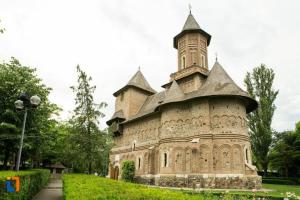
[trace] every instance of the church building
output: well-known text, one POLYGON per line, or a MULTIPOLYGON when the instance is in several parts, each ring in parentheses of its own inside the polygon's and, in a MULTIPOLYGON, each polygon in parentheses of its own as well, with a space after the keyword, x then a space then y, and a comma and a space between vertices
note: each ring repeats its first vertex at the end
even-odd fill
POLYGON ((161 92, 156 92, 147 81, 139 69, 125 86, 118 90, 113 94, 116 98, 115 105, 115 112, 107 124, 112 127, 114 145, 110 153, 110 164, 109 177, 116 179, 120 179, 122 162, 126 160, 133 160, 135 164, 135 178, 137 182, 162 186, 214 188, 261 188, 261 177, 257 175, 256 167, 252 165, 251 156, 251 147, 246 118, 246 114, 256 109, 259 104, 239 87, 234 82, 217 60, 210 70, 208 64, 208 47, 212 37, 201 28, 190 12, 180 33, 173 38, 173 45, 178 53, 178 70, 171 74, 169 82, 165 83, 161 92))

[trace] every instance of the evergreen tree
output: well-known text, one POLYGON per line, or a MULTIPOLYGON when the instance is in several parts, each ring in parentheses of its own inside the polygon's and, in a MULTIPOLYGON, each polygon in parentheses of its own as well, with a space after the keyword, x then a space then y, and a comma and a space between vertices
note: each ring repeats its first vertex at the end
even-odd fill
POLYGON ((93 78, 89 76, 77 66, 78 78, 77 80, 78 84, 77 86, 72 86, 71 88, 76 95, 75 100, 76 107, 74 110, 74 115, 70 121, 71 127, 71 134, 70 138, 71 144, 70 150, 74 152, 70 153, 73 154, 74 160, 73 166, 81 171, 86 169, 90 174, 93 170, 97 170, 99 167, 99 160, 101 160, 101 156, 105 149, 106 142, 105 137, 105 133, 99 129, 99 118, 104 117, 104 114, 100 110, 108 104, 103 102, 99 104, 94 103, 93 93, 95 92, 96 86, 89 85, 93 78))
POLYGON ((274 102, 278 94, 278 89, 277 91, 273 89, 273 83, 275 75, 274 71, 263 64, 261 66, 254 68, 252 73, 247 72, 244 82, 247 88, 247 90, 250 96, 258 101, 259 104, 258 109, 252 112, 247 115, 249 128, 250 128, 250 133, 252 149, 258 165, 262 167, 264 171, 264 175, 266 175, 268 167, 269 162, 268 155, 270 147, 272 140, 273 131, 271 127, 272 120, 274 112, 276 108, 274 102))

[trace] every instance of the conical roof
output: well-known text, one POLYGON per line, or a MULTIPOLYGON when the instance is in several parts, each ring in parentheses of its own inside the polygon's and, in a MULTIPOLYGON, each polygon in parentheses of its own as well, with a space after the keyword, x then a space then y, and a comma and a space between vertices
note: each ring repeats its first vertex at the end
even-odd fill
POLYGON ((204 85, 200 88, 199 93, 202 96, 237 96, 244 97, 248 100, 247 111, 249 112, 253 110, 257 107, 257 102, 249 96, 247 92, 244 91, 238 86, 236 84, 227 73, 220 64, 216 61, 208 76, 207 80, 206 80, 204 85))
POLYGON ((175 36, 173 40, 173 44, 174 48, 178 49, 178 39, 184 35, 184 34, 189 33, 199 33, 204 36, 207 40, 207 47, 210 43, 211 37, 208 33, 201 29, 199 25, 194 17, 190 12, 186 20, 182 30, 179 34, 175 36))
POLYGON ((145 91, 151 94, 157 93, 156 92, 150 85, 147 81, 144 76, 140 70, 138 70, 125 86, 113 94, 115 96, 116 96, 121 92, 127 88, 131 86, 131 87, 135 87, 145 91))
POLYGON ((182 30, 182 31, 187 30, 191 30, 200 29, 200 26, 199 25, 191 13, 187 16, 189 17, 187 18, 182 30))
POLYGON ((167 90, 166 95, 164 101, 164 103, 170 102, 179 101, 183 99, 184 99, 185 95, 175 80, 172 83, 171 87, 167 90))

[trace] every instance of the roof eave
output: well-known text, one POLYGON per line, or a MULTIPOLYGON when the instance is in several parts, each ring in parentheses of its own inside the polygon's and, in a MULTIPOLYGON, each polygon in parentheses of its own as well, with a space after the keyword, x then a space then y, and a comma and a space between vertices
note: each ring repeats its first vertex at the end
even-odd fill
POLYGON ((179 38, 186 34, 187 33, 199 33, 203 35, 203 36, 207 38, 207 46, 209 46, 211 38, 211 35, 204 31, 205 30, 199 29, 192 29, 188 30, 184 30, 179 33, 179 34, 174 37, 173 42, 173 47, 177 49, 178 47, 178 38, 179 38))
MULTIPOLYGON (((207 74, 205 74, 198 71, 195 71, 195 72, 183 77, 176 79, 176 81, 179 81, 185 78, 189 77, 193 75, 198 74, 202 75, 206 77, 209 75, 207 74)), ((173 81, 169 81, 171 82, 166 83, 160 87, 164 88, 167 88, 167 86, 171 85, 173 81)))
POLYGON ((151 94, 155 94, 157 92, 154 91, 146 90, 142 88, 138 87, 134 85, 127 85, 123 87, 114 93, 113 92, 113 96, 117 97, 118 95, 119 94, 128 88, 133 87, 131 88, 135 88, 150 94, 151 96, 151 94))

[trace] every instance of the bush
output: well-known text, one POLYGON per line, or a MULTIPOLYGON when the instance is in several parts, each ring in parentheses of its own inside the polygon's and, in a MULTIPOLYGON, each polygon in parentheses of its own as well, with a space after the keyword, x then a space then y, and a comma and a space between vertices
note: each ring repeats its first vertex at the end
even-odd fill
POLYGON ((272 184, 289 185, 296 185, 300 184, 300 179, 298 178, 293 177, 289 178, 283 177, 268 177, 264 178, 263 176, 262 181, 262 183, 272 184))
POLYGON ((42 189, 48 182, 50 176, 50 172, 49 170, 41 169, 36 169, 32 170, 15 172, 17 171, 0 171, 0 199, 11 200, 19 199, 22 200, 27 200, 32 199, 32 197, 42 189), (8 193, 5 188, 5 184, 6 178, 6 177, 10 176, 19 176, 20 178, 20 191, 18 192, 8 193))
POLYGON ((127 160, 122 163, 122 174, 121 176, 124 181, 129 182, 133 182, 135 173, 135 165, 134 161, 127 160))

